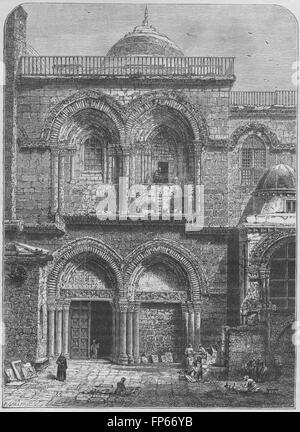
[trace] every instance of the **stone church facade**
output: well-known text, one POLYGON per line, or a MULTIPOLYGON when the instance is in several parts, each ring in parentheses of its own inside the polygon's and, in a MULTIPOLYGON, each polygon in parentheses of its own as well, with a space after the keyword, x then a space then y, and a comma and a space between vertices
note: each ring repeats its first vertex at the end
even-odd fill
POLYGON ((141 355, 162 355, 170 350, 179 362, 188 343, 218 346, 220 362, 234 372, 252 355, 271 362, 280 354, 286 362, 293 362, 291 327, 295 317, 296 96, 294 91, 260 92, 236 92, 232 90, 235 80, 233 58, 186 57, 179 47, 150 24, 146 13, 143 23, 119 41, 102 57, 51 57, 29 56, 26 46, 26 11, 20 6, 7 18, 5 40, 6 70, 5 117, 5 278, 4 296, 5 358, 32 361, 64 352, 71 358, 89 359, 92 340, 100 340, 100 356, 122 364, 139 363, 141 355), (174 195, 170 195, 166 217, 161 203, 164 191, 176 190, 190 190, 191 205, 180 196, 181 212, 174 212, 174 195), (196 189, 203 184, 204 196, 199 202, 204 210, 202 224, 187 220, 186 214, 197 207, 196 189), (128 180, 130 217, 122 214, 122 198, 126 191, 119 182, 120 177, 128 180), (106 198, 113 189, 117 191, 113 211, 99 218, 99 209, 105 209, 106 198), (158 198, 138 208, 138 197, 150 195, 153 183, 158 189, 158 198))

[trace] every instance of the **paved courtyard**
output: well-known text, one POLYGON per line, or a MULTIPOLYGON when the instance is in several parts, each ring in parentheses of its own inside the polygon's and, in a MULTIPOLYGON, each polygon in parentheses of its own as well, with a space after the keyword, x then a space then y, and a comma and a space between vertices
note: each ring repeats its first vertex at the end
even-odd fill
POLYGON ((289 408, 293 407, 293 379, 283 378, 278 382, 259 385, 265 393, 246 395, 232 392, 226 393, 224 389, 225 381, 208 380, 198 383, 189 383, 178 379, 179 365, 164 365, 126 366, 115 365, 105 361, 80 361, 70 360, 68 363, 67 382, 60 382, 55 379, 56 367, 54 362, 32 379, 19 387, 5 386, 3 394, 3 408, 94 408, 103 409, 116 407, 120 408, 175 407, 192 407, 196 408, 211 407, 284 407, 289 408), (122 376, 126 377, 126 385, 131 394, 124 396, 115 396, 114 392, 117 383, 122 376), (277 394, 269 394, 265 392, 267 387, 277 387, 277 394))

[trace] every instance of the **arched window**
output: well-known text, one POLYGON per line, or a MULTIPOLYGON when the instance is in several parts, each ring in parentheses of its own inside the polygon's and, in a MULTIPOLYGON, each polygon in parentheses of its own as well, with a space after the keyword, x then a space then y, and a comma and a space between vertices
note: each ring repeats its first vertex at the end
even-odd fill
POLYGON ((271 264, 270 281, 270 301, 280 309, 293 311, 295 307, 295 243, 291 242, 283 246, 272 255, 270 263, 271 264))
POLYGON ((89 136, 84 143, 84 171, 101 171, 103 164, 103 144, 98 138, 94 136, 89 136))
POLYGON ((244 141, 241 148, 241 160, 240 164, 241 170, 241 185, 247 185, 252 186, 256 185, 263 173, 266 167, 266 149, 264 144, 258 136, 254 135, 249 135, 244 141))

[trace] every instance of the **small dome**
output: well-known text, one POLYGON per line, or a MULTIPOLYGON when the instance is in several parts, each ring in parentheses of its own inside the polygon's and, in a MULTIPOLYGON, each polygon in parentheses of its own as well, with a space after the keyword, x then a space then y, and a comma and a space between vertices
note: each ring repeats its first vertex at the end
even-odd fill
POLYGON ((289 166, 284 164, 280 164, 271 167, 265 172, 259 181, 257 186, 256 191, 272 191, 295 190, 296 188, 296 178, 294 170, 289 166))
POLYGON ((135 27, 133 31, 127 34, 115 44, 113 46, 108 52, 106 56, 109 57, 146 56, 183 57, 184 55, 181 49, 165 35, 158 32, 153 26, 148 23, 148 11, 146 6, 145 15, 142 25, 135 27))

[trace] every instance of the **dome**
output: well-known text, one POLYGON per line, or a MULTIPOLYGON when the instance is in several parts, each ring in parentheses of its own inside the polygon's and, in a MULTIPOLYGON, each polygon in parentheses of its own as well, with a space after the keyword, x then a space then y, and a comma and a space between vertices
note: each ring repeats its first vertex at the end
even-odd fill
POLYGON ((271 167, 265 172, 259 181, 257 186, 256 191, 273 191, 296 190, 296 178, 294 170, 289 166, 284 164, 280 164, 271 167))
POLYGON ((180 57, 183 57, 184 55, 181 49, 165 35, 158 32, 153 26, 148 23, 148 11, 146 6, 145 15, 142 25, 135 27, 133 31, 127 34, 115 44, 112 47, 108 52, 106 56, 109 57, 146 56, 180 57))

